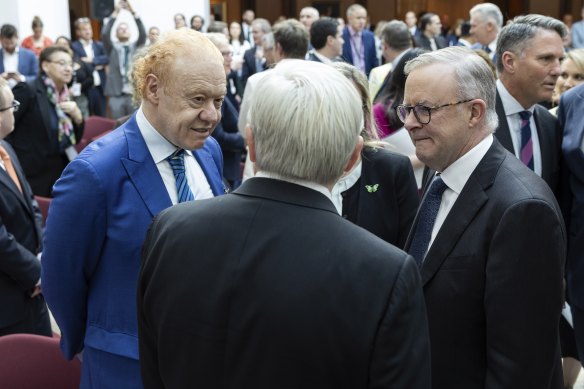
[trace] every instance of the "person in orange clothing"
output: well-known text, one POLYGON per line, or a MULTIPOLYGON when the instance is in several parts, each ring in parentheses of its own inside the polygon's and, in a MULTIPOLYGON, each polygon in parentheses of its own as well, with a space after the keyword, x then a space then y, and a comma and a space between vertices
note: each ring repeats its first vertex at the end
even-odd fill
POLYGON ((33 51, 38 59, 41 51, 45 48, 53 45, 53 41, 48 37, 43 35, 43 23, 39 16, 34 16, 32 24, 33 35, 27 37, 22 41, 21 46, 28 49, 33 51))

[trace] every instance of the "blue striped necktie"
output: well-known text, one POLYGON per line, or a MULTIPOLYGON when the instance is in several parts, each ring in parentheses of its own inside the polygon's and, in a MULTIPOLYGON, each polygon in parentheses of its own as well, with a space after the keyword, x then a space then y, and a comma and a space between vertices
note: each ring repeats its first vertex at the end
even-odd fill
POLYGON ((175 179, 178 198, 178 203, 194 200, 194 196, 188 184, 187 178, 185 173, 184 156, 185 149, 179 149, 167 158, 168 161, 172 169, 175 179))

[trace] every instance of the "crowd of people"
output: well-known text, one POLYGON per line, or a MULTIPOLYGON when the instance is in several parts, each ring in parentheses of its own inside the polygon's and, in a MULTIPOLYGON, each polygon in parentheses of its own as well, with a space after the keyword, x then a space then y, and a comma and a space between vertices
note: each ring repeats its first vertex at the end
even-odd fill
POLYGON ((64 357, 82 359, 81 388, 275 387, 516 388, 562 389, 574 386, 584 355, 584 126, 579 109, 584 103, 584 44, 579 45, 582 22, 568 23, 538 14, 521 15, 505 23, 498 5, 483 2, 469 9, 468 18, 447 29, 438 14, 406 12, 403 20, 380 22, 374 32, 369 29, 367 8, 357 3, 346 8, 346 19, 320 15, 316 8, 304 7, 296 19, 282 19, 273 24, 245 9, 241 21, 205 23, 203 16, 174 15, 175 29, 164 33, 152 26, 147 29, 128 0, 120 0, 102 26, 101 41, 94 40, 91 19, 75 20, 76 40, 44 37, 41 18, 33 18, 33 34, 20 43, 15 25, 0 27, 0 301, 0 337, 18 332, 52 336, 49 309, 59 328, 64 357), (77 152, 87 116, 106 116, 118 120, 119 127, 77 152), (36 196, 52 198, 46 224, 43 228, 36 196), (133 38, 127 22, 117 20, 121 12, 131 13, 139 35, 133 38))

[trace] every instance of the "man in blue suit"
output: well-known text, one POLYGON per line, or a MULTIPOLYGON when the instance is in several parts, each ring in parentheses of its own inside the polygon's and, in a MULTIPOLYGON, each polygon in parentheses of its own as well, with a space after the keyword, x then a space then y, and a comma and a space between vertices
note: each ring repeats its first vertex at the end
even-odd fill
POLYGON ((348 25, 344 28, 343 33, 344 44, 342 52, 344 60, 352 64, 369 76, 371 69, 378 66, 378 62, 376 53, 375 40, 373 33, 365 29, 367 18, 367 12, 365 8, 358 4, 353 4, 347 10, 347 15, 348 25))
POLYGON ((567 173, 562 178, 562 188, 567 190, 562 191, 565 195, 562 202, 568 234, 568 247, 566 276, 568 284, 568 293, 573 319, 574 328, 580 361, 584 361, 584 282, 584 222, 584 123, 582 119, 582 111, 584 107, 584 86, 578 86, 565 93, 562 97, 558 111, 558 117, 560 124, 564 131, 562 146, 562 151, 567 173))
POLYGON ((106 99, 104 93, 106 81, 106 67, 109 63, 109 57, 105 50, 102 42, 93 40, 93 33, 91 23, 88 18, 80 18, 75 21, 75 29, 78 40, 73 42, 71 46, 75 57, 88 64, 93 72, 94 85, 87 91, 89 105, 90 115, 105 116, 106 112, 106 99))
POLYGON ((2 47, 0 51, 0 74, 2 78, 6 79, 12 88, 19 82, 25 82, 34 80, 38 73, 39 68, 38 61, 34 53, 30 50, 18 46, 18 34, 17 30, 13 25, 5 24, 0 29, 0 39, 2 47))
POLYGON ((141 100, 141 107, 124 125, 91 145, 69 164, 55 187, 44 243, 42 281, 45 296, 62 332, 61 348, 69 360, 82 352, 83 361, 81 388, 141 388, 136 317, 136 287, 142 242, 153 216, 176 203, 193 199, 200 200, 223 194, 221 150, 210 134, 221 119, 221 107, 226 89, 222 55, 208 39, 194 30, 180 29, 172 32, 149 48, 146 56, 136 60, 133 68, 134 92, 141 100))

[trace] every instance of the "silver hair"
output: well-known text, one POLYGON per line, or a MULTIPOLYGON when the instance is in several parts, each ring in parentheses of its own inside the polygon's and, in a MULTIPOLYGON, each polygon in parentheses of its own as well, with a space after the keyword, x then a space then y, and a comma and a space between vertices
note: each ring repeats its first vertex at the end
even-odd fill
POLYGON ((496 25, 498 30, 502 29, 503 23, 503 16, 498 6, 492 3, 480 3, 471 8, 469 14, 478 13, 482 16, 484 21, 489 22, 487 21, 492 21, 496 25))
POLYGON ((457 86, 457 98, 462 101, 473 99, 481 99, 486 103, 485 126, 492 132, 498 127, 498 117, 495 109, 496 93, 495 77, 485 60, 479 56, 473 51, 467 48, 459 47, 450 47, 444 49, 422 54, 408 62, 405 68, 406 75, 408 75, 417 68, 438 64, 446 64, 452 67, 454 70, 457 86))
POLYGON ((359 4, 351 4, 353 5, 349 6, 346 13, 347 17, 350 17, 353 13, 354 12, 358 10, 365 10, 366 12, 366 8, 359 4))
POLYGON ((513 53, 521 57, 524 51, 538 32, 543 30, 556 32, 562 39, 569 33, 564 23, 554 18, 537 14, 528 14, 530 15, 519 16, 514 19, 512 23, 504 27, 498 36, 496 53, 499 60, 497 62, 497 71, 501 73, 504 69, 502 58, 504 53, 508 51, 513 53))
POLYGON ((229 41, 225 34, 221 33, 206 33, 205 35, 216 47, 225 46, 229 46, 229 41))
POLYGON ((320 13, 319 13, 318 9, 315 8, 310 6, 306 6, 308 7, 303 7, 300 12, 301 12, 304 10, 310 11, 310 12, 314 17, 318 18, 320 17, 320 13))
POLYGON ((254 24, 258 25, 263 33, 267 33, 271 31, 271 25, 267 19, 261 18, 257 18, 253 20, 252 25, 253 26, 254 24))
POLYGON ((254 94, 249 119, 254 141, 256 157, 256 166, 259 171, 275 173, 287 178, 305 180, 323 185, 329 185, 335 182, 342 174, 357 143, 358 137, 363 126, 363 114, 360 97, 351 82, 338 72, 321 63, 301 60, 287 60, 280 63, 264 77, 254 94))

